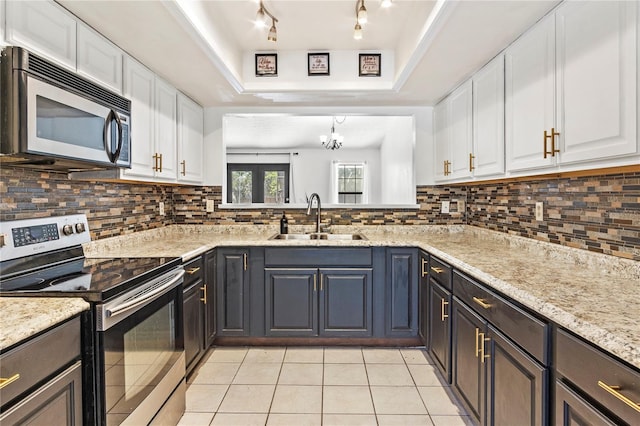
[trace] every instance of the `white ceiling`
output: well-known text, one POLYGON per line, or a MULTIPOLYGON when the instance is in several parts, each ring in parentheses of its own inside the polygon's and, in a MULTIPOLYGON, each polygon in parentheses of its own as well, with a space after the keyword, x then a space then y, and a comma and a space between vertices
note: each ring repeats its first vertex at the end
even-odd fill
POLYGON ((126 51, 204 106, 382 106, 431 106, 479 68, 557 4, 558 0, 505 0, 501 1, 469 0, 458 1, 448 0, 396 0, 390 9, 380 9, 378 0, 365 0, 370 22, 364 27, 364 38, 358 42, 351 38, 355 21, 355 0, 265 0, 265 5, 278 19, 278 40, 275 44, 266 40, 267 30, 257 31, 253 25, 258 5, 255 0, 118 0, 56 0, 62 5, 126 51), (242 70, 244 58, 265 50, 285 53, 291 51, 360 51, 367 50, 392 50, 395 63, 391 90, 354 89, 344 83, 339 89, 309 91, 304 82, 292 84, 274 78, 268 89, 247 92, 242 70))

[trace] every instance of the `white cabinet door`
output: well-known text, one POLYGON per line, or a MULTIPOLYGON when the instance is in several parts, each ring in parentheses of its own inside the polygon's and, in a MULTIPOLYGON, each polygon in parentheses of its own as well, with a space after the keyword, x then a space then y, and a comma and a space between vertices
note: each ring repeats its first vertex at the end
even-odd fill
POLYGON ((145 67, 131 58, 126 56, 124 63, 124 96, 131 100, 131 131, 130 129, 132 164, 131 169, 124 169, 123 174, 127 176, 154 177, 154 170, 155 140, 154 135, 155 101, 154 74, 145 67))
POLYGON ((0 47, 3 47, 7 45, 6 41, 5 43, 6 38, 5 33, 5 18, 6 0, 0 0, 0 47))
POLYGON ((178 93, 177 117, 178 169, 178 180, 181 182, 202 183, 203 179, 203 111, 202 107, 197 104, 183 94, 178 93))
POLYGON ((7 1, 6 6, 6 37, 8 44, 24 47, 36 53, 46 57, 75 71, 76 67, 76 19, 52 1, 25 1, 7 1))
POLYGON ((434 133, 434 155, 433 159, 434 177, 436 181, 443 181, 449 179, 445 171, 449 168, 445 163, 450 161, 449 152, 449 145, 448 108, 448 104, 445 99, 434 107, 433 113, 434 133))
POLYGON ((159 156, 159 169, 156 170, 155 177, 159 179, 175 181, 177 177, 177 145, 176 141, 177 137, 176 123, 177 115, 176 111, 177 107, 177 90, 172 86, 156 76, 155 83, 155 141, 156 151, 159 156))
POLYGON ((554 15, 549 15, 542 20, 505 50, 505 127, 506 165, 507 171, 513 171, 547 167, 555 165, 555 157, 551 156, 544 157, 544 130, 550 131, 554 124, 554 59, 555 30, 554 15))
POLYGON ((123 58, 122 51, 116 46, 84 24, 78 22, 77 41, 77 72, 122 95, 122 72, 123 74, 122 62, 123 58))
POLYGON ((473 76, 473 172, 474 176, 502 175, 504 171, 504 55, 499 55, 473 76))
POLYGON ((565 2, 556 10, 556 42, 557 126, 560 133, 559 156, 561 164, 585 161, 636 153, 638 149, 637 132, 637 93, 636 62, 637 2, 615 1, 599 2, 565 2))
POLYGON ((472 152, 472 81, 468 80, 450 94, 447 98, 449 105, 449 112, 448 119, 450 130, 450 150, 451 166, 449 178, 454 179, 466 178, 471 176, 471 171, 469 167, 469 157, 472 152))

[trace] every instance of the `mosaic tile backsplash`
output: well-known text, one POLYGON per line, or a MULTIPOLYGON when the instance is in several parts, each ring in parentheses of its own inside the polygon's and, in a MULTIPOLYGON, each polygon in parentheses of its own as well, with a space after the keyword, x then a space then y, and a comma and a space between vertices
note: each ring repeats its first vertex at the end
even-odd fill
MULTIPOLYGON (((571 178, 537 179, 515 182, 462 185, 417 186, 417 209, 323 209, 323 225, 376 225, 467 224, 550 242, 632 259, 640 260, 640 172, 622 174, 571 178), (545 219, 540 222, 535 221, 534 209, 536 200, 544 203, 545 219), (440 203, 445 200, 451 201, 451 214, 440 214, 440 203)), ((87 214, 93 239, 99 239, 172 224, 232 224, 237 223, 278 224, 283 208, 254 209, 219 209, 222 197, 221 186, 176 186, 151 184, 69 181, 66 174, 3 167, 0 171, 0 220, 8 220, 55 215, 81 213, 87 214), (215 212, 205 213, 206 199, 214 199, 215 212), (165 215, 161 216, 158 209, 159 202, 165 203, 165 215)), ((305 209, 285 209, 290 224, 311 224, 315 219, 307 216, 305 209)))

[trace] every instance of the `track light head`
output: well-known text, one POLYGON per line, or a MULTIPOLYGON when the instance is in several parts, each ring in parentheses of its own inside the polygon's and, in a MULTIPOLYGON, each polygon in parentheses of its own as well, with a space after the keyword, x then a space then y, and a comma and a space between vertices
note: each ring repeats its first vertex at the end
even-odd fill
POLYGON ((272 20, 272 25, 269 31, 268 36, 268 41, 276 42, 277 40, 277 31, 274 20, 272 20))
POLYGON ((360 24, 360 23, 357 22, 354 28, 353 38, 356 40, 361 40, 363 36, 362 32, 362 28, 360 24))
POLYGON ((358 23, 362 25, 367 23, 368 18, 367 17, 367 10, 364 4, 364 0, 358 0, 361 4, 357 11, 357 19, 358 23))

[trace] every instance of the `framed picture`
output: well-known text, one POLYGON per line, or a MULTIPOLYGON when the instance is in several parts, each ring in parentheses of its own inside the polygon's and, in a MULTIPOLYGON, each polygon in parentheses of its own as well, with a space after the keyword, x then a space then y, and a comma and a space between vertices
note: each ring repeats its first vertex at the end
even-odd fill
POLYGON ((255 70, 256 76, 277 76, 277 54, 255 54, 255 70))
POLYGON ((360 53, 359 56, 359 76, 370 76, 377 77, 381 76, 381 54, 364 54, 360 53))
POLYGON ((308 53, 308 75, 311 76, 318 75, 322 76, 322 75, 326 76, 330 75, 330 68, 329 53, 308 53))

